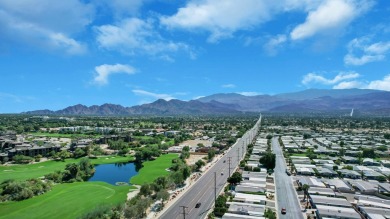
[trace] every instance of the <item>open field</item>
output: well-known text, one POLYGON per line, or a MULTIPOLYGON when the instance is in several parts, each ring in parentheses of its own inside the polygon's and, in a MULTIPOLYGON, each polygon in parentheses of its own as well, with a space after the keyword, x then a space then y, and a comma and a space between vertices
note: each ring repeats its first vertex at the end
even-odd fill
MULTIPOLYGON (((64 170, 66 164, 71 163, 78 163, 80 159, 67 159, 64 161, 48 161, 34 164, 24 165, 0 166, 0 182, 1 182, 7 179, 23 180, 33 178, 37 178, 56 171, 59 170, 64 170)), ((135 160, 133 157, 111 156, 101 157, 97 159, 90 159, 93 164, 103 164, 112 163, 127 162, 135 160)))
POLYGON ((101 182, 82 182, 84 183, 61 184, 54 187, 53 190, 47 193, 24 201, 16 202, 0 203, 0 218, 15 219, 21 219, 26 218, 30 219, 37 218, 51 218, 72 219, 77 218, 90 211, 99 205, 104 204, 114 205, 125 201, 129 189, 135 189, 135 187, 127 186, 113 186, 109 184, 101 182))
POLYGON ((162 155, 155 160, 153 161, 148 161, 143 163, 143 167, 142 167, 137 175, 131 178, 130 183, 133 184, 141 185, 146 183, 150 183, 160 176, 168 175, 170 173, 169 172, 165 170, 170 167, 172 164, 172 159, 177 158, 179 154, 165 154, 167 155, 162 155))

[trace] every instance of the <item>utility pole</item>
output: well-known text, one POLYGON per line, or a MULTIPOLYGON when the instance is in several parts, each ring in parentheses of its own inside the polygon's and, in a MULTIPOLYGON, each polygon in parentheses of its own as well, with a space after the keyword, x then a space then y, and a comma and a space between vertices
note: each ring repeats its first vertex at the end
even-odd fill
POLYGON ((181 206, 179 207, 183 208, 183 212, 182 215, 183 213, 183 218, 185 219, 187 214, 189 213, 186 213, 186 209, 189 208, 185 206, 181 206))
POLYGON ((240 160, 239 151, 239 147, 237 147, 237 161, 239 164, 240 160))
POLYGON ((216 206, 217 192, 216 177, 216 172, 214 172, 214 188, 215 198, 214 202, 215 200, 214 206, 216 206))
POLYGON ((228 177, 232 176, 231 175, 230 171, 231 169, 231 157, 228 157, 228 162, 229 166, 228 170, 229 168, 229 173, 228 177))

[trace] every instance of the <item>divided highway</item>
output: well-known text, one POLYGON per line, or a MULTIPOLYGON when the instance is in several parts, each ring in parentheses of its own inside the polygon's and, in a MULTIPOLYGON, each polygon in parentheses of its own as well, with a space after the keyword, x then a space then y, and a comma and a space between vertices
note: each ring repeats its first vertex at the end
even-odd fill
POLYGON ((231 157, 230 165, 232 174, 234 169, 239 165, 239 161, 245 156, 247 145, 255 138, 261 123, 261 115, 260 118, 252 129, 247 132, 232 146, 230 150, 226 152, 224 156, 220 159, 199 179, 173 204, 164 212, 160 218, 165 219, 173 219, 184 218, 182 205, 186 207, 185 212, 186 212, 185 219, 195 219, 204 218, 207 216, 207 212, 211 209, 214 203, 215 193, 214 180, 216 175, 217 196, 223 189, 228 177, 229 169, 229 165, 228 158, 231 157), (202 204, 199 208, 195 208, 195 204, 199 202, 202 204))
POLYGON ((286 174, 287 165, 286 165, 282 150, 280 146, 278 141, 278 137, 274 137, 272 140, 272 147, 273 151, 276 155, 276 166, 274 170, 274 174, 276 187, 277 208, 276 210, 279 218, 300 219, 304 219, 298 198, 290 176, 286 174), (281 208, 286 208, 287 213, 283 215, 281 212, 281 208))

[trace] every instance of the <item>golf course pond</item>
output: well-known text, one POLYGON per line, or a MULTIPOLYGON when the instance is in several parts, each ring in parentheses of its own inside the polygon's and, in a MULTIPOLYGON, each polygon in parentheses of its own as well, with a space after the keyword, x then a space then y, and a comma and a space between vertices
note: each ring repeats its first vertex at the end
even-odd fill
POLYGON ((113 164, 106 164, 96 165, 95 167, 95 171, 94 175, 87 181, 101 181, 106 182, 113 185, 129 184, 130 179, 134 176, 138 174, 138 172, 134 163, 117 163, 113 164))

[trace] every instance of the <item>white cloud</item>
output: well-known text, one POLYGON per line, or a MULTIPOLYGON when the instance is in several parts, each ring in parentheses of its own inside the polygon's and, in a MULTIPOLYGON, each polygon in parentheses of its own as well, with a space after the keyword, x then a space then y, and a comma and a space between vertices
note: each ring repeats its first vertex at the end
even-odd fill
POLYGON ((383 90, 390 91, 390 74, 386 76, 381 80, 377 80, 369 82, 366 88, 371 89, 383 90))
POLYGON ((139 53, 143 54, 156 55, 160 54, 165 59, 171 60, 172 58, 163 54, 169 52, 187 51, 192 57, 193 53, 187 44, 174 42, 166 40, 156 31, 152 20, 143 20, 136 18, 124 19, 116 25, 105 25, 96 27, 97 37, 97 41, 100 47, 110 50, 115 50, 130 55, 138 54, 139 53))
POLYGON ((333 86, 333 89, 345 89, 358 88, 362 88, 363 86, 363 84, 361 82, 357 81, 346 81, 342 82, 338 84, 333 86))
POLYGON ((204 30, 211 33, 208 40, 211 42, 215 42, 223 38, 231 37, 234 32, 244 29, 249 29, 257 25, 267 21, 271 18, 272 9, 270 8, 273 4, 272 1, 246 0, 237 1, 235 0, 192 0, 184 7, 179 9, 177 13, 169 17, 163 17, 160 19, 161 23, 171 28, 179 28, 193 30, 204 30))
POLYGON ((104 85, 108 83, 108 77, 113 74, 117 74, 121 73, 128 74, 134 74, 136 71, 133 67, 128 65, 118 64, 113 65, 103 64, 105 65, 96 66, 95 69, 96 75, 94 79, 94 82, 99 85, 104 85))
POLYGON ((369 9, 372 5, 371 1, 367 0, 325 0, 320 6, 310 11, 307 17, 305 22, 301 24, 294 28, 290 35, 292 40, 299 40, 311 37, 317 34, 335 34, 333 33, 344 29, 346 27, 357 17, 364 12, 369 9))
POLYGON ((390 52, 390 41, 384 42, 379 42, 370 44, 371 39, 367 37, 360 38, 356 38, 350 41, 348 45, 348 54, 344 58, 345 64, 350 65, 363 65, 371 62, 380 61, 385 59, 387 53, 390 52), (359 56, 355 54, 362 54, 359 56))
POLYGON ((287 37, 284 35, 276 35, 276 36, 269 39, 269 40, 264 46, 265 51, 270 55, 276 55, 278 51, 278 50, 281 46, 281 45, 287 41, 287 37))
POLYGON ((359 81, 353 80, 355 81, 350 81, 342 82, 334 86, 333 85, 333 89, 348 89, 352 88, 369 89, 379 90, 390 91, 390 74, 387 74, 382 80, 364 81, 359 81))
POLYGON ((56 2, 55 4, 50 0, 26 0, 22 1, 4 0, 0 2, 0 28, 1 34, 0 38, 4 41, 22 43, 32 46, 39 47, 45 49, 64 50, 69 54, 79 54, 85 52, 86 47, 81 43, 76 41, 72 36, 84 31, 84 28, 91 23, 94 16, 94 8, 89 4, 85 4, 78 0, 71 0, 56 2))
POLYGON ((234 88, 237 86, 233 84, 225 84, 220 87, 227 88, 234 88))
POLYGON ((239 92, 237 93, 245 96, 256 96, 261 94, 257 92, 256 92, 239 92))
POLYGON ((163 94, 155 93, 143 90, 137 89, 131 91, 133 92, 133 93, 137 95, 142 96, 151 97, 155 99, 162 99, 167 100, 167 101, 172 99, 176 99, 176 98, 169 94, 163 94))
POLYGON ((341 72, 332 79, 328 79, 321 75, 314 73, 310 73, 304 76, 302 82, 305 86, 306 85, 310 83, 318 83, 328 85, 330 85, 338 83, 342 81, 353 79, 360 77, 360 76, 358 73, 354 72, 341 72))

